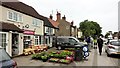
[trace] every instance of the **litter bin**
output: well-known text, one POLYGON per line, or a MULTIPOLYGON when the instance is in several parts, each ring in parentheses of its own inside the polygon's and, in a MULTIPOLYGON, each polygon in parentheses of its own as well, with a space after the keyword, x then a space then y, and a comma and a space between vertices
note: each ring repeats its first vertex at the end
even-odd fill
POLYGON ((75 61, 81 61, 83 59, 83 55, 82 46, 77 46, 79 47, 75 47, 75 61))

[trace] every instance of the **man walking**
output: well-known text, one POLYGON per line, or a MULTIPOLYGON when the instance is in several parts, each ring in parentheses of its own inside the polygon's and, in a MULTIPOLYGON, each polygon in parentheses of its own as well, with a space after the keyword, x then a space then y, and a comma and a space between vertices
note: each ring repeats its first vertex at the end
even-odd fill
POLYGON ((97 40, 99 51, 100 56, 102 52, 103 43, 102 36, 100 36, 97 40))
POLYGON ((90 53, 91 45, 91 41, 90 37, 87 37, 86 41, 88 46, 88 50, 90 53))

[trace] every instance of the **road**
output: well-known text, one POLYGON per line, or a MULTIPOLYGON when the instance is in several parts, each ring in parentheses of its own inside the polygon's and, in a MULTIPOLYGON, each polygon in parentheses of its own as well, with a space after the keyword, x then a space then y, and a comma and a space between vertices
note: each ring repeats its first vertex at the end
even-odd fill
MULTIPOLYGON (((116 66, 116 68, 119 64, 120 66, 120 57, 116 56, 118 57, 115 56, 109 57, 108 58, 105 52, 104 53, 104 49, 103 48, 103 52, 101 56, 98 54, 98 49, 92 49, 90 53, 90 55, 87 59, 89 60, 80 61, 78 62, 74 61, 73 63, 67 65, 65 64, 54 63, 48 62, 44 62, 37 60, 31 60, 31 55, 27 56, 22 56, 14 58, 12 59, 15 60, 17 62, 18 66, 22 66, 20 67, 27 66, 43 66, 41 67, 48 66, 72 66, 72 67, 76 66, 80 67, 78 66, 84 66, 82 67, 87 66, 116 66)), ((49 50, 53 50, 55 49, 51 49, 49 50)))

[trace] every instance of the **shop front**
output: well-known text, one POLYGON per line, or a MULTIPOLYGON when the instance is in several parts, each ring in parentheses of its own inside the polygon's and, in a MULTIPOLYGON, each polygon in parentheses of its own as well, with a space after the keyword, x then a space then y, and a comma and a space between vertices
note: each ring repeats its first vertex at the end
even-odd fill
POLYGON ((42 45, 44 40, 43 41, 44 36, 42 35, 35 34, 35 31, 29 30, 24 30, 23 34, 24 32, 24 37, 23 35, 24 39, 24 42, 23 40, 24 45, 24 49, 29 47, 30 46, 34 45, 35 46, 42 45))
POLYGON ((51 35, 47 35, 45 32, 44 40, 44 44, 48 45, 48 47, 53 47, 52 44, 53 40, 53 36, 51 35))
POLYGON ((35 32, 31 30, 22 30, 24 31, 23 34, 24 34, 23 37, 23 41, 24 49, 28 48, 29 46, 34 45, 34 36, 35 32))
POLYGON ((42 35, 37 35, 37 33, 34 37, 35 41, 34 44, 35 46, 40 45, 42 45, 44 40, 43 38, 45 37, 42 35))
POLYGON ((10 56, 14 56, 22 54, 22 50, 21 52, 23 45, 22 41, 23 41, 22 37, 22 33, 23 31, 15 25, 14 24, 6 23, 2 22, 1 25, 2 23, 2 28, 0 28, 0 38, 1 36, 0 41, 0 46, 3 47, 10 56))

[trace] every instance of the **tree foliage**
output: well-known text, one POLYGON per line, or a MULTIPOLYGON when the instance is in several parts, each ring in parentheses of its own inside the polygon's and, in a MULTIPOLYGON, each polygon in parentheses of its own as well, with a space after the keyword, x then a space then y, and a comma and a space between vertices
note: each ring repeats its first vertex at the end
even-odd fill
POLYGON ((79 27, 83 33, 84 36, 97 36, 95 35, 99 36, 101 34, 102 30, 100 29, 102 29, 98 23, 93 21, 84 20, 83 22, 80 22, 79 27))
POLYGON ((109 38, 108 37, 110 34, 111 33, 106 33, 105 36, 105 38, 109 38))

